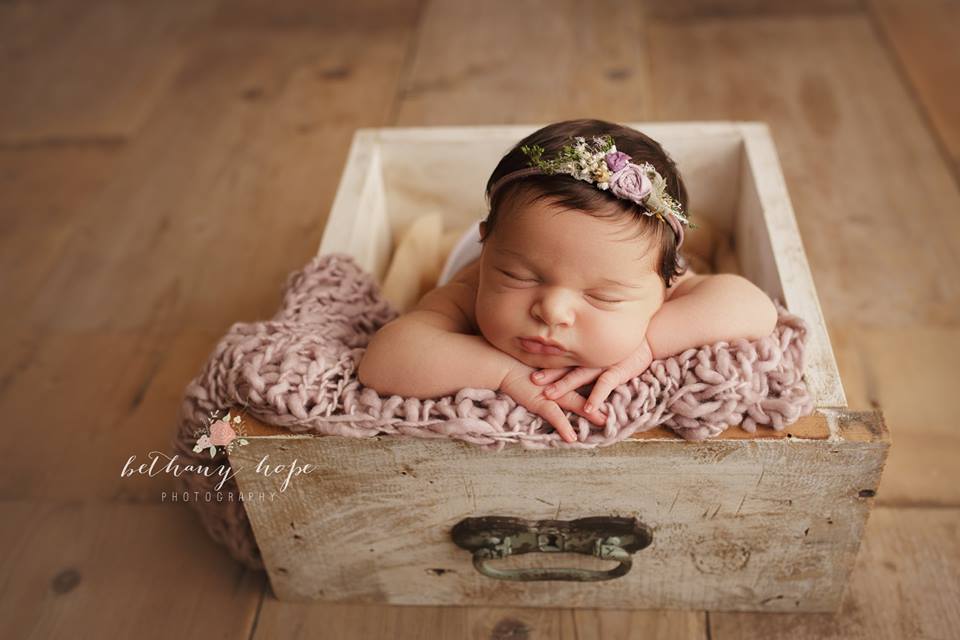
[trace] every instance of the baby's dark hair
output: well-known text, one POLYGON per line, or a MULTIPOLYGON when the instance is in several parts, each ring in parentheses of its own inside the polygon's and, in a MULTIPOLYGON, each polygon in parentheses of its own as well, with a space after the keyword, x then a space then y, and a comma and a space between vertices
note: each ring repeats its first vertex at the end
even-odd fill
POLYGON ((544 158, 553 158, 577 135, 589 139, 595 136, 609 135, 613 137, 617 149, 631 156, 631 163, 640 164, 645 161, 651 163, 665 180, 668 191, 687 212, 687 194, 684 184, 675 164, 658 142, 632 128, 596 119, 578 119, 554 123, 537 130, 520 141, 501 159, 487 182, 486 193, 490 206, 486 222, 486 235, 493 232, 498 218, 505 205, 522 194, 531 196, 529 202, 548 199, 558 205, 579 210, 595 217, 620 217, 630 214, 639 226, 638 238, 651 234, 660 250, 658 258, 658 271, 667 289, 672 285, 674 278, 686 272, 687 266, 676 246, 676 238, 669 225, 646 213, 641 205, 620 198, 591 184, 564 174, 547 175, 539 174, 522 177, 506 183, 490 199, 490 189, 498 179, 510 173, 530 166, 530 159, 521 149, 526 146, 538 145, 544 149, 544 158), (609 209, 613 204, 616 212, 609 215, 602 212, 609 209))

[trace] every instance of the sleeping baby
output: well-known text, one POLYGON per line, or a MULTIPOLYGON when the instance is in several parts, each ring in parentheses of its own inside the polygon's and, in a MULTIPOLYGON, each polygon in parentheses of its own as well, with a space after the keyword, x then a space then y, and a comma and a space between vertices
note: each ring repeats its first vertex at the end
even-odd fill
POLYGON ((467 387, 499 390, 551 424, 567 443, 577 439, 566 412, 577 414, 599 426, 607 420, 603 404, 613 388, 643 373, 652 361, 722 340, 757 339, 774 332, 778 312, 767 294, 737 274, 694 274, 679 252, 690 224, 685 187, 674 163, 657 142, 634 129, 599 120, 572 120, 549 125, 522 139, 502 158, 487 183, 488 216, 473 229, 475 251, 457 256, 462 264, 419 300, 414 309, 382 327, 371 340, 357 370, 359 381, 381 394, 425 398, 453 395, 467 387), (577 391, 588 388, 588 399, 577 391))

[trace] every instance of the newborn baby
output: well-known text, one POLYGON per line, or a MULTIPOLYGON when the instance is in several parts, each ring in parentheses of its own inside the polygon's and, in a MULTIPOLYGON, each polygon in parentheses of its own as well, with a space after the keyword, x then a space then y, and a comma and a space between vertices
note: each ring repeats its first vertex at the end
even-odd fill
POLYGON ((564 409, 602 426, 606 418, 602 405, 613 388, 641 374, 652 361, 718 341, 768 336, 775 328, 778 314, 770 298, 748 280, 734 274, 698 275, 686 267, 679 251, 688 225, 685 188, 675 166, 659 144, 634 129, 598 120, 575 120, 548 125, 519 142, 498 164, 486 186, 491 212, 479 226, 480 255, 424 296, 413 310, 382 327, 371 340, 358 368, 359 381, 382 394, 427 398, 451 395, 466 387, 498 389, 551 424, 566 442, 577 438, 564 409), (589 400, 576 390, 592 383, 589 400))

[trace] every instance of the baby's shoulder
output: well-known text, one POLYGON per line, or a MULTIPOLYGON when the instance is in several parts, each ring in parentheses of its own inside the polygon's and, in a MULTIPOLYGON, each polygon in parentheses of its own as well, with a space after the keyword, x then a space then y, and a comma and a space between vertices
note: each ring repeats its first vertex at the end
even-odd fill
POLYGON ((710 277, 710 274, 696 274, 689 266, 685 273, 675 279, 670 288, 666 290, 665 301, 684 294, 700 282, 710 277))
POLYGON ((449 282, 460 282, 477 288, 479 280, 479 258, 476 258, 458 271, 452 276, 449 282))
POLYGON ((469 334, 480 334, 476 322, 475 307, 479 276, 479 261, 475 260, 460 270, 445 284, 432 289, 420 299, 415 309, 434 311, 442 314, 450 319, 455 332, 469 334))

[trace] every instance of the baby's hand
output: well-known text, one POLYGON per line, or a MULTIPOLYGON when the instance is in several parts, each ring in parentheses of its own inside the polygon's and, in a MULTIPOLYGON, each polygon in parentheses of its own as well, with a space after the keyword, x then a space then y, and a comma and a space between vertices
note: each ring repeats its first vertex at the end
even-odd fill
POLYGON ((588 412, 584 410, 584 398, 574 390, 559 394, 551 399, 544 397, 539 386, 531 382, 530 376, 536 370, 518 361, 501 382, 500 389, 519 404, 548 421, 566 442, 573 442, 577 440, 575 431, 564 413, 563 408, 578 414, 601 426, 605 423, 606 416, 598 410, 588 412))
POLYGON ((605 369, 581 367, 573 368, 544 369, 533 372, 530 380, 539 385, 549 385, 544 391, 544 396, 552 399, 566 394, 594 380, 597 380, 583 408, 584 414, 590 414, 603 403, 614 388, 640 375, 647 370, 653 359, 651 349, 645 337, 640 347, 625 359, 605 369))

